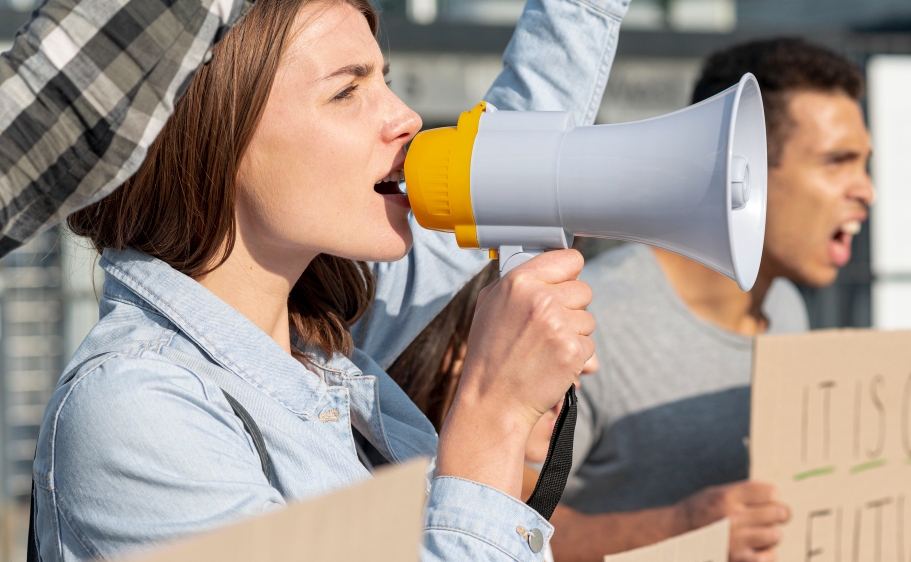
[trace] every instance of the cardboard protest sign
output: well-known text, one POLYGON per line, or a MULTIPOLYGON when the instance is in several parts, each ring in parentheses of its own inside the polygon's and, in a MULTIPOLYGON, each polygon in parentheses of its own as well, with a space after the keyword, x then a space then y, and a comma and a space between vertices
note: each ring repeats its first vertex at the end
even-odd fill
POLYGON ((759 337, 755 348, 750 447, 751 478, 776 484, 782 500, 792 507, 792 521, 784 527, 784 539, 778 551, 778 560, 793 562, 907 562, 911 556, 911 348, 911 332, 881 332, 862 330, 843 330, 796 335, 759 337))
POLYGON ((617 554, 605 556, 604 562, 727 562, 729 545, 730 523, 728 519, 723 519, 715 523, 656 544, 617 554))
POLYGON ((201 562, 206 561, 231 562, 287 562, 303 560, 321 560, 387 562, 418 561, 423 527, 423 509, 426 499, 426 471, 429 461, 421 459, 400 466, 380 470, 374 478, 345 489, 243 522, 179 541, 173 545, 129 560, 129 562, 201 562))

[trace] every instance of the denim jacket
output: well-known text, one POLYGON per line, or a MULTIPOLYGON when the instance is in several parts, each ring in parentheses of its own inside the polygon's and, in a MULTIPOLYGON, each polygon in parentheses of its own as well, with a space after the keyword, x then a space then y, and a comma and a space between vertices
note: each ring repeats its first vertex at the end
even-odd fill
MULTIPOLYGON (((351 430, 356 427, 389 461, 435 455, 437 437, 431 424, 383 370, 485 263, 479 252, 458 250, 451 236, 415 229, 415 246, 407 258, 393 264, 377 264, 378 288, 375 310, 355 334, 360 347, 350 357, 313 354, 306 365, 284 352, 270 337, 204 287, 155 258, 133 250, 106 251, 100 263, 106 272, 99 321, 71 360, 44 414, 35 463, 37 537, 44 562, 117 557, 142 547, 211 528, 349 485, 370 476, 358 457, 351 430), (250 412, 263 434, 272 465, 272 479, 267 481, 253 442, 221 391, 227 391, 250 412)), ((505 68, 486 99, 503 109, 573 109, 578 122, 590 124, 599 105, 627 0, 530 0, 505 57, 505 68)), ((553 527, 525 504, 495 489, 463 479, 438 476, 432 480, 426 508, 422 560, 541 560, 516 528, 540 529, 549 541, 553 527)))

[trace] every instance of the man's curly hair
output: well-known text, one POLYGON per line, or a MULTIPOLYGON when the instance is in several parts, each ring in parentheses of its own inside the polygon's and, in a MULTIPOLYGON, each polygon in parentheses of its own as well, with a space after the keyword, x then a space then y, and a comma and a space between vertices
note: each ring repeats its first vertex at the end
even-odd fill
POLYGON ((794 93, 805 91, 843 94, 860 101, 864 94, 864 80, 860 71, 847 59, 825 48, 798 38, 784 37, 748 42, 719 51, 709 56, 703 64, 702 71, 693 92, 693 103, 712 97, 738 82, 744 73, 750 72, 757 78, 762 94, 767 128, 769 166, 778 165, 783 147, 794 125, 794 121, 788 111, 789 100, 794 93))

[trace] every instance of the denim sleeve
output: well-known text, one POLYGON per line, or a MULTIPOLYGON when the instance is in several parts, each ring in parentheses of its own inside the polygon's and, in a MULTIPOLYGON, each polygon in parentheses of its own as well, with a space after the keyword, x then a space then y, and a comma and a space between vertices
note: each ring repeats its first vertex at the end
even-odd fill
POLYGON ((543 534, 545 544, 549 543, 554 528, 541 516, 522 502, 493 488, 463 479, 451 477, 438 477, 433 480, 429 498, 425 511, 424 543, 421 558, 422 562, 435 562, 463 560, 483 561, 492 560, 543 561, 544 551, 534 552, 525 536, 536 529, 543 534))
MULTIPOLYGON (((504 55, 504 68, 485 97, 486 101, 504 110, 572 110, 577 125, 593 124, 605 88, 616 49, 620 24, 630 0, 529 0, 504 55)), ((377 279, 376 299, 372 312, 352 329, 357 346, 372 356, 381 367, 387 368, 446 305, 451 299, 488 261, 486 254, 475 250, 460 250, 452 234, 424 230, 411 218, 414 248, 405 258, 396 262, 372 264, 372 269, 377 279)))
POLYGON ((249 437, 216 386, 169 362, 148 358, 115 356, 77 375, 68 386, 56 392, 45 414, 46 418, 38 446, 34 471, 37 493, 37 527, 42 559, 48 562, 120 557, 141 545, 150 545, 224 525, 286 504, 279 492, 268 483, 249 437))
POLYGON ((484 99, 500 109, 531 111, 573 111, 576 125, 592 125, 597 114, 617 47, 619 28, 631 0, 528 0, 516 30, 504 54, 504 68, 484 99))

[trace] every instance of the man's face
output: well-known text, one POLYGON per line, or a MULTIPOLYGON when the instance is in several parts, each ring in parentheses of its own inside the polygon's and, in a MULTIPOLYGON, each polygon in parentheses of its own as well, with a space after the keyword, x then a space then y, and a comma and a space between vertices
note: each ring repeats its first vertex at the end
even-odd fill
POLYGON ((764 277, 784 276, 795 282, 814 287, 826 286, 834 281, 838 272, 850 259, 852 237, 858 233, 874 195, 872 184, 867 171, 867 163, 871 153, 870 140, 859 104, 847 95, 806 91, 793 94, 788 107, 793 124, 787 135, 778 166, 769 169, 768 210, 765 243, 761 270, 764 277))

